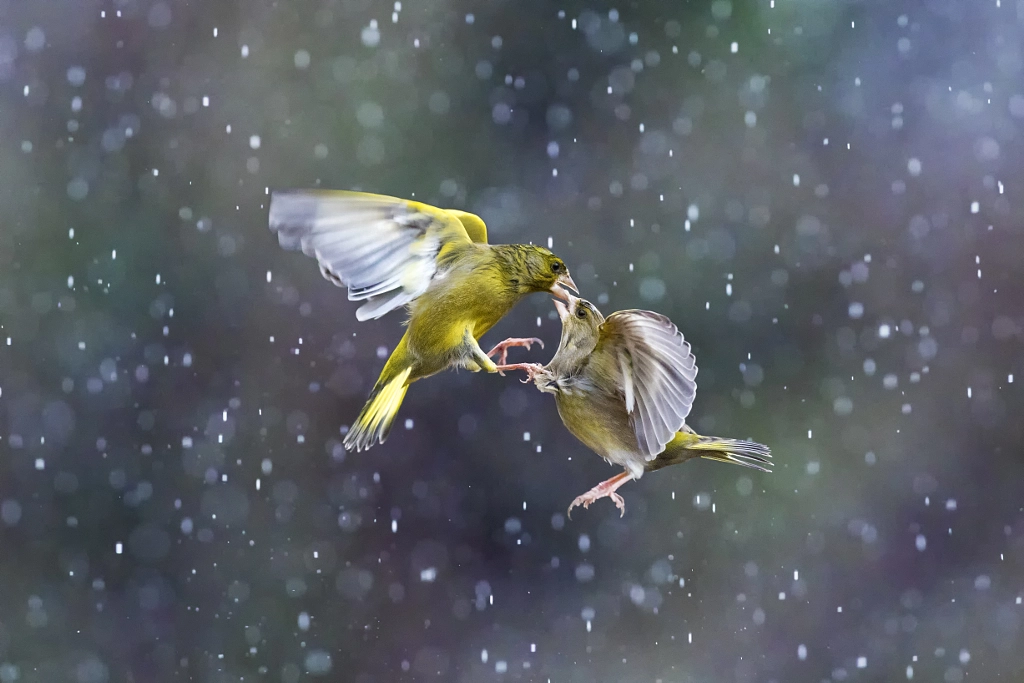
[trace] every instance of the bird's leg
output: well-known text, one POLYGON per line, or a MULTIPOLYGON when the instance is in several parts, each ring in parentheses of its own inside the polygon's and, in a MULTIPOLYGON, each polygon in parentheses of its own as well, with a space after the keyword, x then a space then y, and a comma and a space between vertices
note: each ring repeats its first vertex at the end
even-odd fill
POLYGON ((487 353, 487 357, 493 357, 497 352, 501 354, 497 364, 500 365, 505 365, 507 361, 507 352, 509 348, 518 347, 523 347, 530 350, 533 343, 537 343, 541 349, 545 348, 542 340, 538 338, 508 338, 495 346, 492 350, 487 353))
POLYGON ((485 354, 469 330, 467 329, 464 334, 464 343, 467 348, 470 358, 466 359, 465 366, 472 371, 476 371, 483 370, 487 372, 497 372, 497 365, 490 359, 488 354, 485 354))
POLYGON ((624 515, 625 507, 624 500, 615 490, 634 477, 628 470, 600 483, 587 492, 577 497, 568 508, 567 514, 571 519, 571 510, 575 507, 581 505, 586 509, 592 503, 602 498, 610 497, 620 511, 620 517, 624 515))
POLYGON ((520 363, 518 364, 498 365, 495 370, 504 377, 504 371, 517 370, 522 370, 527 373, 527 378, 521 381, 525 384, 535 380, 539 376, 547 372, 541 364, 537 363, 520 363))

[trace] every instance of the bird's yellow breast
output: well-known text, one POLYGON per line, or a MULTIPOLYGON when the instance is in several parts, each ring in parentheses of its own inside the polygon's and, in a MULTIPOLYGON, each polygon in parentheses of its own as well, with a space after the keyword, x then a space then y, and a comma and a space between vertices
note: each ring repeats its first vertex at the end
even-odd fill
POLYGON ((489 245, 467 245, 451 256, 445 269, 437 275, 429 290, 415 301, 410 311, 409 334, 410 349, 418 356, 432 358, 450 355, 453 349, 461 345, 467 329, 477 340, 506 315, 517 302, 520 297, 510 290, 489 245))

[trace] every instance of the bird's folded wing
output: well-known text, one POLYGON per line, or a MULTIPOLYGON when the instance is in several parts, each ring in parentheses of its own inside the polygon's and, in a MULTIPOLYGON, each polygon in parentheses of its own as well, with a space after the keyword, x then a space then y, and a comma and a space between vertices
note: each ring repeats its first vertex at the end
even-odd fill
POLYGON ((617 368, 620 385, 640 450, 650 459, 661 453, 679 430, 683 428, 695 398, 697 366, 689 344, 668 317, 650 311, 627 310, 611 314, 600 328, 600 339, 594 353, 604 355, 603 363, 606 367, 617 368))
POLYGON ((457 217, 462 224, 471 240, 477 243, 487 243, 487 232, 486 225, 482 219, 477 215, 456 209, 446 209, 447 212, 457 217))
MULTIPOLYGON (((303 190, 273 192, 270 205, 269 223, 284 249, 299 249, 318 260, 322 274, 336 285, 348 287, 348 299, 367 302, 356 311, 358 320, 378 318, 409 303, 426 291, 437 270, 437 257, 447 246, 472 241, 463 223, 468 219, 422 203, 374 194, 342 191, 303 190)), ((481 220, 472 214, 465 214, 480 223, 486 241, 486 231, 481 220)))

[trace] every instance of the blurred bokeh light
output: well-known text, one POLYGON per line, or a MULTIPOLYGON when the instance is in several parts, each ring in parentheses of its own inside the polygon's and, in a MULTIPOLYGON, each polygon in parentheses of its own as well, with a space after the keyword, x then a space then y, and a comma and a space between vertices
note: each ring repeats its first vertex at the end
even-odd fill
MULTIPOLYGON (((556 4, 538 0, 0 2, 0 683, 151 681, 539 681, 544 682, 1023 681, 1024 479, 1022 401, 1024 318, 1024 5, 1015 0, 892 2, 778 0, 556 4), (701 432, 769 443, 778 465, 770 475, 703 461, 667 469, 624 486, 625 518, 606 500, 565 520, 568 502, 614 471, 565 431, 549 398, 513 378, 448 372, 412 386, 388 443, 361 454, 345 453, 339 442, 401 332, 402 315, 359 324, 344 292, 320 277, 314 261, 280 249, 267 226, 268 189, 314 187, 372 190, 480 213, 494 242, 552 243, 586 296, 607 312, 639 306, 670 315, 694 346, 700 369, 693 426, 701 432)), ((550 345, 511 357, 547 361, 560 330, 548 296, 527 299, 485 339, 538 335, 550 345)))

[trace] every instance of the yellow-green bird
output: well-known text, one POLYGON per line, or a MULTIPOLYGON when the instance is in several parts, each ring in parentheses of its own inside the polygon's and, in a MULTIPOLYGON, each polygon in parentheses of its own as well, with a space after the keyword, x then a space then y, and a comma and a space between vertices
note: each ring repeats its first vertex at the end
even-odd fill
POLYGON ((549 291, 560 297, 570 296, 561 287, 577 290, 563 261, 547 249, 530 244, 488 245, 485 222, 474 214, 381 195, 342 191, 303 190, 273 192, 268 221, 284 249, 299 249, 318 260, 323 276, 339 287, 347 287, 349 300, 364 302, 356 312, 357 320, 375 319, 404 306, 408 311, 407 329, 385 365, 365 405, 343 441, 346 449, 364 450, 385 439, 410 383, 448 368, 497 371, 489 356, 499 353, 503 365, 508 347, 529 346, 538 339, 510 339, 485 354, 477 341, 527 294, 549 291))
POLYGON ((626 505, 616 490, 630 479, 639 479, 645 473, 697 457, 743 465, 769 473, 771 464, 769 447, 755 442, 700 436, 684 423, 695 399, 697 366, 689 344, 668 317, 646 310, 621 310, 605 317, 590 302, 568 295, 565 303, 554 301, 563 325, 558 351, 546 366, 527 363, 499 366, 499 371, 522 369, 541 391, 554 394, 559 415, 570 432, 611 464, 624 468, 624 472, 604 481, 574 500, 568 510, 582 504, 584 508, 604 497, 610 497, 623 515, 626 505))

